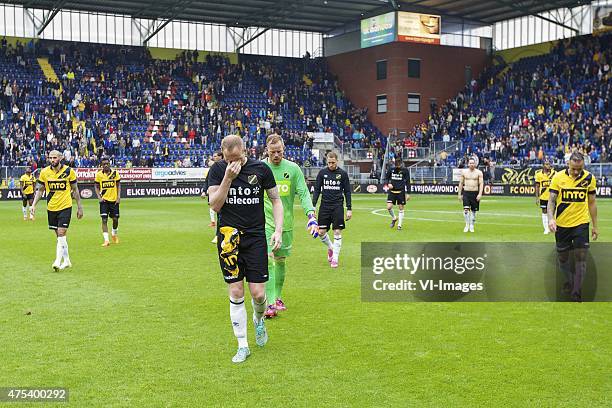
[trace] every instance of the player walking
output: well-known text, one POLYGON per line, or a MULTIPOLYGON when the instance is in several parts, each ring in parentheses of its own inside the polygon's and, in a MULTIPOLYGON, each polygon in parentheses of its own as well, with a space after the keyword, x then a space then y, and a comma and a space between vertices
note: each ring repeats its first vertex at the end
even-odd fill
POLYGON ((567 280, 564 285, 564 291, 571 293, 572 300, 580 302, 582 298, 582 285, 586 272, 589 243, 589 222, 592 222, 591 236, 594 241, 598 238, 596 194, 596 178, 584 168, 584 156, 578 152, 573 152, 570 157, 568 168, 555 174, 552 179, 549 189, 550 193, 547 209, 548 214, 550 231, 555 232, 556 245, 560 268, 563 272, 567 280), (575 273, 572 277, 569 254, 574 250, 575 268, 575 273))
POLYGON ((318 214, 319 236, 322 242, 328 248, 328 261, 332 268, 337 268, 339 256, 342 244, 342 231, 345 227, 344 208, 344 198, 346 198, 346 221, 350 220, 352 216, 351 201, 351 192, 348 174, 342 169, 337 166, 337 155, 334 151, 327 154, 327 167, 320 171, 317 177, 314 190, 313 203, 315 207, 320 194, 321 196, 321 203, 318 214), (334 240, 333 245, 326 231, 333 228, 334 232, 334 240))
POLYGON ((390 228, 394 228, 397 222, 397 229, 401 230, 404 217, 404 208, 406 201, 410 199, 410 196, 405 193, 409 191, 410 179, 410 175, 408 170, 403 165, 402 158, 396 158, 395 162, 395 166, 393 169, 389 169, 386 175, 386 182, 390 184, 387 199, 387 209, 392 219, 390 226, 390 228), (395 214, 392 207, 397 204, 399 208, 399 221, 395 214))
POLYGON ((54 271, 58 271, 72 266, 69 256, 66 234, 70 223, 72 212, 72 198, 76 199, 77 207, 77 219, 83 218, 83 210, 79 193, 76 174, 73 169, 61 163, 62 154, 58 151, 54 150, 49 153, 50 166, 41 170, 38 180, 37 179, 38 186, 31 209, 31 214, 35 214, 36 206, 42 195, 45 190, 47 194, 47 203, 48 221, 49 229, 54 230, 57 238, 56 253, 56 258, 52 265, 54 271))
POLYGON ((295 195, 299 196, 302 208, 308 219, 306 229, 315 239, 318 235, 318 227, 315 215, 315 209, 312 203, 310 194, 301 168, 296 164, 284 158, 284 143, 282 137, 277 134, 272 134, 267 138, 266 145, 268 157, 265 163, 270 167, 275 178, 283 208, 284 214, 282 240, 282 247, 275 252, 271 251, 271 237, 275 228, 272 204, 267 198, 265 202, 266 226, 266 236, 268 244, 268 254, 270 258, 268 264, 268 272, 269 278, 266 284, 266 293, 269 303, 265 316, 269 318, 276 316, 278 311, 285 311, 286 307, 282 299, 282 293, 286 272, 286 259, 291 253, 293 238, 294 210, 295 195))
POLYGON ((552 167, 550 161, 545 161, 541 170, 536 171, 535 176, 535 186, 536 204, 540 206, 542 214, 542 222, 544 229, 544 234, 550 234, 548 217, 547 208, 549 197, 549 187, 552 179, 555 174, 555 171, 552 167))
POLYGON ((230 316, 234 333, 238 341, 238 349, 232 361, 238 363, 245 361, 250 354, 247 338, 247 314, 244 302, 244 278, 248 283, 254 311, 253 316, 256 344, 262 347, 267 343, 268 335, 263 318, 267 302, 265 288, 265 283, 268 279, 268 261, 265 228, 264 199, 264 189, 271 202, 275 228, 271 238, 272 251, 278 250, 282 245, 283 209, 272 170, 263 162, 247 158, 243 141, 239 136, 231 135, 224 138, 221 146, 224 159, 217 162, 211 167, 208 177, 209 186, 208 190, 211 208, 218 214, 218 247, 219 260, 224 279, 228 285, 230 305, 230 316))
POLYGON ((482 197, 484 184, 483 179, 483 173, 476 168, 476 162, 474 158, 470 158, 468 162, 468 169, 462 170, 460 182, 458 190, 458 199, 463 202, 465 223, 464 232, 474 232, 474 226, 476 218, 476 214, 479 210, 480 201, 482 197))
POLYGON ((28 220, 28 204, 30 208, 29 217, 30 220, 34 220, 34 215, 32 211, 32 207, 34 196, 34 186, 36 183, 36 179, 32 173, 32 169, 28 167, 25 174, 20 177, 20 186, 22 197, 22 209, 23 217, 24 221, 28 220))
POLYGON ((101 162, 102 169, 97 172, 95 176, 95 188, 96 194, 99 200, 100 215, 102 220, 102 228, 104 241, 102 246, 106 247, 110 246, 107 223, 109 216, 112 220, 112 239, 115 244, 119 244, 118 229, 118 224, 120 213, 119 209, 120 203, 120 177, 118 171, 111 169, 109 158, 103 158, 101 162))

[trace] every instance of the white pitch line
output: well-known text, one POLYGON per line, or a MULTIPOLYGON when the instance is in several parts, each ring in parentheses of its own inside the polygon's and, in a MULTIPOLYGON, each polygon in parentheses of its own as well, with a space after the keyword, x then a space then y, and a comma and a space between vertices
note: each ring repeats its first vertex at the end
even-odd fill
MULTIPOLYGON (((452 222, 453 223, 465 223, 465 221, 460 219, 455 220, 441 219, 437 219, 425 218, 419 217, 405 216, 405 219, 409 219, 421 221, 441 222, 446 223, 452 222)), ((524 227, 531 224, 500 223, 482 222, 477 222, 477 224, 484 225, 510 226, 517 226, 524 227)), ((385 217, 389 217, 389 214, 381 214, 378 212, 384 211, 388 211, 385 209, 378 209, 370 212, 375 215, 385 217)), ((456 212, 457 216, 461 212, 456 212)))
MULTIPOLYGON (((446 223, 452 222, 453 223, 464 223, 465 221, 460 219, 460 216, 456 219, 435 219, 409 216, 405 216, 405 219, 409 219, 421 221, 441 222, 446 223)), ((523 227, 528 226, 532 226, 532 224, 503 223, 498 223, 486 222, 478 221, 477 223, 481 225, 513 226, 518 226, 523 227)), ((386 212, 386 209, 375 209, 370 212, 374 215, 385 217, 389 217, 389 214, 382 214, 378 212, 386 212)), ((456 212, 442 212, 453 214, 462 215, 461 210, 456 212)), ((599 229, 612 229, 612 227, 604 226, 599 226, 599 229)), ((419 212, 422 210, 415 210, 411 212, 419 212)), ((421 211, 424 212, 437 212, 435 211, 421 211)), ((479 213, 479 216, 484 215, 479 213)))

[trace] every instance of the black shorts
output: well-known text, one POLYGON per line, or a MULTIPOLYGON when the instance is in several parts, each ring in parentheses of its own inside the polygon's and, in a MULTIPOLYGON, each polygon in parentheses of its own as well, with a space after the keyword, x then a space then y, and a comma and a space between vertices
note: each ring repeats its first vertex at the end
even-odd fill
POLYGON ((57 230, 59 228, 68 228, 71 220, 72 211, 72 207, 71 207, 58 211, 48 211, 48 228, 53 230, 57 230))
POLYGON ((476 212, 479 211, 479 201, 477 200, 478 192, 474 191, 463 191, 463 207, 465 208, 469 208, 472 212, 476 212))
POLYGON ((544 200, 540 199, 540 208, 545 211, 546 209, 547 211, 548 201, 549 200, 544 200))
POLYGON ((589 248, 589 224, 585 223, 574 227, 559 227, 558 225, 555 235, 557 252, 562 252, 574 249, 584 249, 589 248))
POLYGON ((328 207, 323 205, 321 205, 319 209, 318 218, 317 222, 320 228, 328 229, 345 229, 344 210, 343 206, 328 207))
POLYGON ((34 198, 34 193, 30 193, 32 194, 27 194, 23 195, 23 200, 26 201, 32 201, 34 198))
POLYGON ((260 234, 254 234, 246 233, 232 227, 224 226, 217 229, 217 244, 220 266, 226 283, 232 283, 241 281, 246 278, 246 281, 252 283, 263 283, 268 281, 268 261, 266 237, 264 231, 260 234))
POLYGON ((108 217, 113 218, 119 218, 120 214, 119 213, 119 204, 115 202, 114 202, 102 201, 104 202, 100 202, 100 215, 103 219, 108 217))
POLYGON ((405 192, 395 193, 389 191, 387 198, 387 203, 390 203, 394 205, 405 205, 406 203, 406 196, 405 192))

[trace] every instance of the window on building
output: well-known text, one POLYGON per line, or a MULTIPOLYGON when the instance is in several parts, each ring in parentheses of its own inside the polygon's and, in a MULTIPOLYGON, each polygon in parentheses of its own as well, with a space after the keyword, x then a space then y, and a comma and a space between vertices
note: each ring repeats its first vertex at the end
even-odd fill
POLYGON ((386 113, 387 111, 387 95, 377 95, 377 113, 386 113))
POLYGON ((408 77, 411 78, 420 78, 421 63, 421 59, 408 59, 408 77))
POLYGON ((387 61, 385 60, 381 60, 376 62, 376 79, 379 80, 383 80, 387 78, 387 61))
POLYGON ((420 113, 420 99, 421 98, 420 94, 408 94, 408 112, 420 113))

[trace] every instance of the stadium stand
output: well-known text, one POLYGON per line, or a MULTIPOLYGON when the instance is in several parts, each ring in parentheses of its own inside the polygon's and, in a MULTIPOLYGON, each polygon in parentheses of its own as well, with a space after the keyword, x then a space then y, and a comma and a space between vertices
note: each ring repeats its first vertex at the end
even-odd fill
POLYGON ((306 132, 332 132, 354 147, 381 146, 384 142, 382 135, 367 119, 367 111, 356 108, 347 99, 333 76, 327 71, 324 59, 301 59, 243 56, 239 64, 231 65, 227 58, 208 54, 203 62, 198 62, 198 52, 184 52, 174 61, 153 60, 146 48, 91 44, 41 41, 34 45, 12 47, 3 42, 0 57, 1 91, 0 122, 2 126, 1 159, 4 165, 29 165, 35 167, 45 160, 45 154, 52 149, 63 151, 69 164, 78 167, 94 167, 102 155, 110 156, 116 166, 182 167, 205 166, 207 157, 219 147, 222 136, 237 133, 242 135, 252 156, 260 156, 266 135, 276 129, 282 132, 287 144, 287 157, 301 164, 309 160, 315 166, 317 159, 311 155, 312 143, 306 132))
POLYGON ((407 142, 428 147, 432 141, 462 141, 463 149, 437 160, 439 165, 455 165, 460 163, 465 156, 474 154, 495 161, 499 164, 536 164, 548 157, 559 163, 563 162, 573 149, 577 149, 584 153, 591 163, 610 161, 610 150, 612 146, 612 122, 610 101, 611 87, 612 35, 576 37, 565 41, 559 41, 549 54, 522 59, 511 65, 496 65, 489 68, 455 97, 430 116, 429 121, 416 126, 409 135, 407 142))

